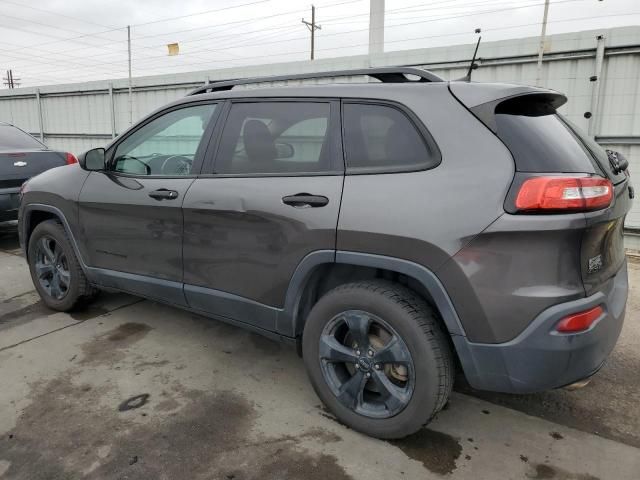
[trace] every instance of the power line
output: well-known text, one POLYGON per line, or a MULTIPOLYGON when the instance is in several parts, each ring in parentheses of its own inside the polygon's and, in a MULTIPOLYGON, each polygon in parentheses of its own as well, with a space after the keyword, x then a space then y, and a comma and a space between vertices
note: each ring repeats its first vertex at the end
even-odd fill
MULTIPOLYGON (((253 20, 262 20, 290 14, 303 12, 303 10, 293 10, 272 15, 264 16, 212 25, 181 30, 168 33, 166 32, 151 35, 136 37, 139 39, 162 36, 165 36, 172 33, 178 33, 217 27, 251 23, 253 20)), ((45 43, 34 44, 26 46, 22 45, 14 45, 17 49, 13 49, 13 53, 49 45, 91 36, 97 36, 106 33, 126 29, 126 27, 121 27, 98 32, 91 34, 85 34, 49 42, 45 43)), ((336 6, 357 3, 363 0, 347 0, 324 5, 325 8, 336 6)), ((96 47, 94 44, 73 49, 67 51, 67 53, 83 50, 96 47)), ((119 40, 100 45, 102 47, 115 44, 122 44, 125 40, 119 40)), ((216 12, 221 10, 209 10, 192 14, 191 16, 216 12)), ((47 55, 63 55, 59 52, 53 52, 49 50, 43 50, 47 55)), ((152 48, 134 43, 134 46, 140 48, 152 48)), ((108 55, 113 55, 113 52, 100 55, 92 55, 92 57, 108 55)), ((166 18, 162 21, 168 21, 177 18, 183 18, 181 17, 166 18)), ((72 58, 83 59, 83 57, 68 56, 72 58)), ((35 32, 25 31, 29 34, 35 32)), ((156 21, 148 23, 158 23, 156 21)))
POLYGON ((144 26, 187 18, 195 16, 204 15, 211 13, 219 13, 219 12, 246 6, 250 6, 262 3, 266 3, 271 0, 256 0, 256 1, 228 7, 217 9, 215 9, 178 16, 174 17, 170 17, 142 23, 132 24, 132 26, 139 27, 144 26))
MULTIPOLYGON (((453 36, 470 35, 470 32, 461 32, 415 37, 393 41, 385 42, 388 43, 399 43, 414 40, 428 39, 453 36)), ((270 57, 285 57, 293 55, 303 54, 307 52, 306 49, 294 52, 289 52, 267 55, 262 55, 254 57, 244 57, 239 60, 247 60, 262 59, 270 57)), ((548 23, 560 23, 607 17, 634 15, 640 15, 640 12, 633 12, 628 14, 618 14, 584 17, 562 20, 548 23)), ((525 24, 515 25, 507 27, 500 27, 484 29, 483 31, 496 31, 523 27, 528 26, 536 26, 540 24, 539 22, 525 24)), ((367 43, 361 43, 342 46, 318 49, 321 51, 339 50, 367 45, 367 43)), ((221 63, 218 61, 212 61, 204 64, 200 63, 194 64, 183 64, 178 67, 182 68, 190 65, 203 67, 205 65, 221 63)), ((167 73, 167 67, 158 67, 149 66, 144 69, 152 71, 157 70, 167 73)))
MULTIPOLYGON (((87 33, 77 32, 82 34, 75 37, 70 37, 66 38, 54 36, 46 34, 57 40, 43 44, 38 44, 27 46, 17 46, 19 49, 14 49, 14 53, 23 50, 72 40, 91 36, 100 38, 101 34, 125 29, 127 27, 120 27, 94 33, 87 33)), ((156 20, 149 22, 134 25, 140 26, 183 18, 190 16, 201 15, 240 7, 257 3, 261 3, 267 0, 259 0, 261 1, 229 7, 222 9, 209 10, 186 15, 156 20)), ((91 48, 96 48, 103 49, 108 45, 124 43, 124 40, 117 41, 111 41, 106 44, 96 45, 90 44, 75 49, 67 50, 66 56, 70 52, 84 50, 91 48)), ((241 23, 247 23, 252 20, 244 20, 228 22, 211 26, 199 27, 178 31, 173 33, 185 32, 241 23)), ((362 0, 348 0, 325 5, 324 8, 329 7, 357 3, 362 0)), ((285 15, 292 13, 301 12, 301 10, 296 10, 263 17, 256 17, 257 20, 275 17, 285 15)), ((138 37, 137 40, 146 38, 169 35, 164 31, 163 33, 138 37)), ((417 5, 412 5, 396 9, 389 10, 389 12, 419 7, 417 5)), ((52 52, 45 49, 46 54, 63 55, 59 52, 52 52)), ((115 54, 110 52, 102 55, 92 55, 92 59, 98 56, 113 55, 115 54)), ((152 48, 146 46, 134 43, 134 46, 141 48, 152 48)), ((437 4, 449 3, 456 0, 446 0, 437 4)), ((23 29, 17 29, 29 33, 36 33, 23 29)), ((68 56, 72 58, 82 59, 86 57, 80 57, 68 56)), ((20 20, 27 21, 25 18, 20 20)))
MULTIPOLYGON (((158 70, 166 71, 172 68, 182 68, 191 65, 203 66, 203 62, 196 64, 183 64, 172 66, 164 66, 154 69, 152 65, 142 65, 141 70, 147 71, 158 70)), ((295 55, 302 52, 288 52, 271 55, 261 55, 257 57, 240 57, 236 60, 225 60, 225 62, 242 61, 248 60, 256 58, 277 57, 291 55, 295 55)), ((442 36, 461 35, 466 32, 461 32, 458 34, 433 35, 425 37, 416 37, 409 39, 404 39, 386 43, 394 43, 429 38, 436 38, 442 36)), ((365 44, 358 44, 354 45, 349 45, 325 49, 320 49, 324 51, 350 48, 367 45, 365 44)), ((100 64, 96 64, 96 66, 114 64, 121 66, 121 62, 104 62, 100 64)), ((188 53, 194 59, 193 55, 200 52, 208 52, 215 51, 215 49, 197 51, 188 53)), ((396 27, 403 25, 418 23, 426 23, 423 21, 417 22, 410 22, 394 25, 396 27)), ((588 17, 584 17, 581 19, 594 18, 600 18, 610 16, 622 16, 620 15, 604 15, 606 16, 588 17)), ((467 15, 456 15, 449 18, 458 18, 463 16, 475 15, 479 13, 475 12, 467 15)), ((517 28, 514 26, 509 27, 503 27, 496 29, 483 29, 486 31, 513 28, 517 28)), ((74 75, 74 78, 89 77, 92 75, 74 75)), ((216 64, 221 63, 221 61, 210 61, 204 64, 216 64)), ((341 32, 339 34, 350 33, 363 30, 351 30, 353 31, 341 32)), ((160 57, 146 57, 147 61, 160 57)), ((573 19, 557 21, 559 23, 565 21, 573 21, 573 19)), ((534 24, 526 24, 523 26, 532 25, 538 25, 539 21, 534 24)), ((250 44, 244 44, 243 46, 253 46, 250 44)), ((296 39, 288 39, 285 41, 291 41, 296 39)), ((555 3, 568 3, 566 2, 552 2, 555 3)), ((263 45, 266 43, 262 42, 258 45, 263 45)), ((442 20, 446 18, 440 18, 436 20, 442 20)), ((524 8, 521 6, 515 8, 524 8)), ((112 69, 111 73, 115 73, 112 69)), ((502 11, 506 9, 499 9, 502 11)))
POLYGON ((90 24, 98 26, 102 28, 114 28, 102 24, 96 23, 90 20, 85 19, 64 14, 54 11, 40 8, 25 4, 16 2, 9 0, 0 0, 0 2, 13 5, 32 10, 43 12, 48 14, 66 18, 81 22, 86 24, 90 24))
MULTIPOLYGON (((543 3, 537 3, 524 6, 512 7, 461 14, 458 14, 445 17, 431 18, 425 20, 421 20, 390 25, 387 26, 387 29, 410 25, 429 23, 437 21, 454 19, 507 11, 525 8, 531 8, 545 4, 543 3)), ((322 37, 325 38, 331 36, 343 35, 360 32, 367 32, 368 28, 351 30, 326 34, 322 37)), ((298 39, 305 39, 303 37, 293 39, 281 40, 244 45, 245 47, 252 46, 263 46, 269 44, 288 42, 298 39)), ((199 53, 225 50, 229 47, 220 47, 216 48, 199 50, 184 53, 183 56, 199 53)), ((580 2, 585 0, 559 0, 551 3, 555 4, 576 2, 580 2)), ((150 56, 141 60, 146 61, 152 59, 161 58, 161 56, 150 56)))
MULTIPOLYGON (((426 8, 424 4, 390 10, 385 10, 385 19, 392 17, 395 20, 411 18, 416 19, 415 15, 408 17, 398 17, 397 15, 421 13, 426 11, 439 10, 467 9, 477 7, 508 5, 515 7, 514 1, 492 0, 477 1, 469 3, 457 3, 453 5, 444 5, 458 0, 446 0, 442 2, 430 2, 426 8), (416 9, 415 10, 407 11, 408 8, 416 9)), ((346 21, 343 16, 330 17, 322 22, 328 25, 342 25, 354 23, 368 23, 368 13, 352 15, 346 21), (360 20, 351 20, 357 17, 367 17, 360 20)), ((520 0, 525 2, 528 0, 520 0)))
MULTIPOLYGON (((213 39, 219 38, 219 37, 204 36, 202 37, 198 37, 181 41, 180 44, 189 44, 204 41, 209 41, 213 39)), ((368 27, 367 29, 353 30, 349 30, 342 32, 332 33, 322 36, 324 37, 332 35, 337 35, 345 33, 349 33, 363 31, 368 31, 368 27)), ((248 33, 269 31, 271 30, 287 28, 280 26, 278 27, 257 29, 252 32, 246 32, 248 33)), ((511 4, 511 2, 507 2, 501 1, 497 5, 511 4)), ((151 45, 151 47, 158 47, 164 45, 159 45, 151 45)), ((416 17, 419 18, 434 18, 432 17, 416 17)), ((465 4, 469 6, 474 6, 474 4, 465 4)), ((385 11, 385 15, 388 15, 389 11, 385 11)), ((411 19, 417 19, 414 15, 411 19)), ((586 1, 584 0, 572 0, 575 1, 586 1)), ((299 37, 300 40, 306 37, 299 37)), ((138 37, 138 39, 144 38, 146 37, 138 37)), ((487 2, 481 2, 482 5, 487 2)), ((388 25, 389 27, 394 25, 388 25)), ((526 5, 520 5, 523 6, 528 6, 526 5)), ((480 5, 476 3, 475 5, 480 5)), ((368 13, 364 15, 368 15, 368 13)))
MULTIPOLYGON (((266 2, 270 0, 258 0, 253 2, 220 9, 209 10, 202 12, 197 12, 192 14, 175 17, 161 19, 149 22, 137 24, 133 24, 130 26, 140 26, 180 19, 190 16, 194 16, 218 12, 224 10, 266 2)), ((40 43, 31 45, 24 46, 23 49, 28 49, 46 45, 51 45, 52 43, 56 43, 74 40, 81 38, 85 38, 89 36, 94 36, 120 30, 125 30, 126 26, 105 30, 105 31, 83 34, 78 36, 65 38, 60 38, 55 42, 40 43)))

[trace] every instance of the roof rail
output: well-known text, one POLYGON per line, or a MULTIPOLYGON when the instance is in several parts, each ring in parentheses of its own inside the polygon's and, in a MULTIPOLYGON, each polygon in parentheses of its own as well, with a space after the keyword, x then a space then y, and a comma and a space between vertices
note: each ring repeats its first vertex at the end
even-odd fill
POLYGON ((283 81, 351 76, 364 75, 378 80, 384 83, 429 82, 440 82, 444 81, 442 78, 426 70, 410 67, 384 67, 380 68, 370 68, 321 72, 286 75, 244 78, 219 81, 206 84, 192 91, 187 95, 194 95, 204 93, 229 90, 238 85, 254 84, 259 83, 283 81), (405 75, 418 76, 419 80, 411 80, 405 75))

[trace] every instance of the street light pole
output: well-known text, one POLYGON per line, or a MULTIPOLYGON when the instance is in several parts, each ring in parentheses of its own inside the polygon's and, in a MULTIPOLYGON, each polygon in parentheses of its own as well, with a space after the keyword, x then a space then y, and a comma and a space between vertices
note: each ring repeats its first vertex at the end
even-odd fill
POLYGON ((541 87, 542 71, 542 64, 544 52, 546 32, 547 23, 549 6, 549 0, 545 0, 544 12, 543 17, 539 48, 538 53, 537 68, 536 79, 536 85, 541 87))
POLYGON ((132 87, 132 69, 131 46, 131 27, 127 25, 127 31, 128 53, 128 90, 129 112, 129 120, 131 126, 133 122, 133 110, 132 87))

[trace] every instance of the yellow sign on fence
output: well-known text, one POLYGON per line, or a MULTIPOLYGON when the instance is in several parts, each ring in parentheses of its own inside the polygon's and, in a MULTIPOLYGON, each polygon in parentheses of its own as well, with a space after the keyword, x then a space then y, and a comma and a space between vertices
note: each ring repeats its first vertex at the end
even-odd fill
POLYGON ((170 56, 174 56, 179 54, 179 44, 177 43, 172 43, 167 45, 168 51, 168 55, 170 56))

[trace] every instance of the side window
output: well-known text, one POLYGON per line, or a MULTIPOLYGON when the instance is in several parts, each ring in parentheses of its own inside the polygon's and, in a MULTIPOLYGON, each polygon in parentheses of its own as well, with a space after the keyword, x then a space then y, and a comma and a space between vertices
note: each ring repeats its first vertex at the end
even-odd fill
POLYGON ((195 156, 204 132, 217 105, 215 104, 193 106, 171 111, 153 120, 131 134, 116 147, 112 163, 112 169, 118 172, 142 175, 166 175, 177 176, 190 174, 195 156))
POLYGON ((390 106, 370 104, 344 103, 343 108, 344 142, 347 169, 356 172, 360 169, 395 169, 402 170, 434 167, 440 160, 434 151, 425 141, 423 137, 406 115, 398 109, 390 106))
POLYGON ((221 142, 215 162, 215 172, 226 174, 299 173, 312 173, 332 170, 332 151, 329 132, 330 104, 321 102, 281 102, 233 103, 222 134, 221 142))

